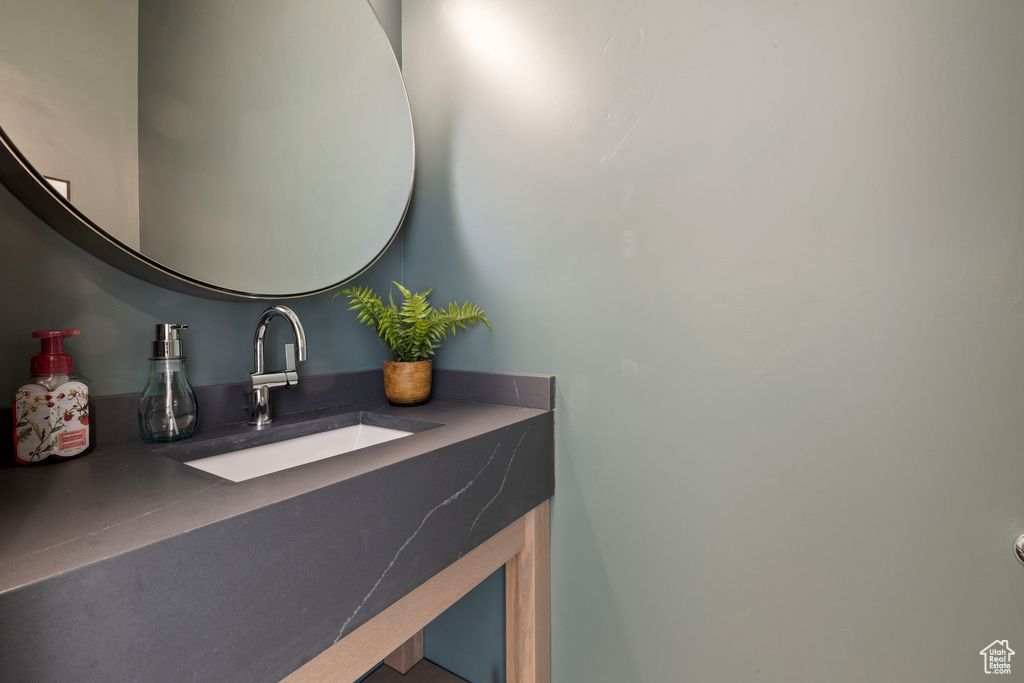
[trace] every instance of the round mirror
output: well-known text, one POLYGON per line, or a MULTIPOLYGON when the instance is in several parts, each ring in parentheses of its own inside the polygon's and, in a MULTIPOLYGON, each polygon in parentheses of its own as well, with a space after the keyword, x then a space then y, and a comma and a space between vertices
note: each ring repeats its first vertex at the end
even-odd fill
POLYGON ((305 0, 149 0, 9 0, 0 31, 0 180, 41 218, 88 251, 137 277, 180 291, 220 298, 286 298, 322 292, 349 280, 368 268, 394 239, 409 204, 415 148, 409 104, 398 64, 374 11, 367 1, 305 0))

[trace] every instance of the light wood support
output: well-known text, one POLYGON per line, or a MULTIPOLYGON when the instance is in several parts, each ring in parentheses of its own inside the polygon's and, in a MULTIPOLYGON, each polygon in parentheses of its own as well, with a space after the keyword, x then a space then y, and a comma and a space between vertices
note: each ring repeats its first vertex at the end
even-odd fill
POLYGON ((420 677, 437 668, 425 661, 422 666, 415 666, 423 657, 422 629, 429 623, 504 564, 506 568, 506 683, 550 683, 550 503, 546 501, 380 613, 284 679, 281 683, 353 683, 382 660, 399 672, 410 671, 420 677))
POLYGON ((525 528, 525 540, 523 549, 506 563, 506 683, 550 683, 550 501, 546 501, 523 517, 525 528))
POLYGON ((423 632, 421 628, 415 635, 386 657, 384 661, 385 664, 399 673, 404 675, 424 658, 423 632))
POLYGON ((365 679, 365 683, 467 683, 465 680, 439 667, 428 660, 423 660, 403 676, 389 667, 379 667, 372 675, 365 679))
POLYGON ((525 544, 527 514, 396 602, 284 679, 282 683, 350 683, 354 682, 458 600, 523 549, 525 544))

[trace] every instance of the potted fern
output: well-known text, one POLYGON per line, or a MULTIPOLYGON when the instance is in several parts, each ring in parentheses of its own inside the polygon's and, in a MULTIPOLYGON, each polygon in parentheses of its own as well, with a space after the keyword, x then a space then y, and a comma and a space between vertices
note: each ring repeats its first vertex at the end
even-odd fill
POLYGON ((346 296, 350 304, 349 310, 357 311, 357 322, 368 324, 391 351, 394 360, 383 362, 385 394, 391 404, 405 406, 423 404, 430 396, 432 372, 432 362, 429 358, 446 338, 449 332, 454 335, 457 329, 482 323, 492 329, 481 308, 467 301, 461 307, 454 301, 446 308, 433 308, 427 298, 433 288, 421 293, 413 293, 401 284, 394 282, 403 298, 398 306, 390 292, 388 304, 384 304, 380 296, 369 287, 346 288, 334 296, 346 296))

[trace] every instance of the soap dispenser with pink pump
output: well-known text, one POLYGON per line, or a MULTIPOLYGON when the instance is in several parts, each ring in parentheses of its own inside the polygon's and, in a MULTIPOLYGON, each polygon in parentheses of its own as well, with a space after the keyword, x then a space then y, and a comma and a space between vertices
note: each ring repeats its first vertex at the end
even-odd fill
POLYGON ((84 379, 73 374, 73 362, 71 356, 64 352, 63 338, 80 334, 80 330, 61 330, 57 331, 34 331, 32 337, 41 341, 41 351, 31 359, 31 378, 16 391, 13 415, 14 423, 15 459, 18 464, 36 464, 54 462, 84 455, 92 451, 95 445, 88 384, 84 379))

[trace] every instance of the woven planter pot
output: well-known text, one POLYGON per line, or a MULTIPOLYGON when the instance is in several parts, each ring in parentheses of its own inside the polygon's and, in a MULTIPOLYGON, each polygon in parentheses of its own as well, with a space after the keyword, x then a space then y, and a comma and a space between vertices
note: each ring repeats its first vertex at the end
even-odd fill
POLYGON ((385 395, 391 404, 399 406, 409 406, 422 404, 428 400, 431 391, 432 365, 431 359, 422 361, 406 362, 384 361, 383 366, 383 372, 385 395))

